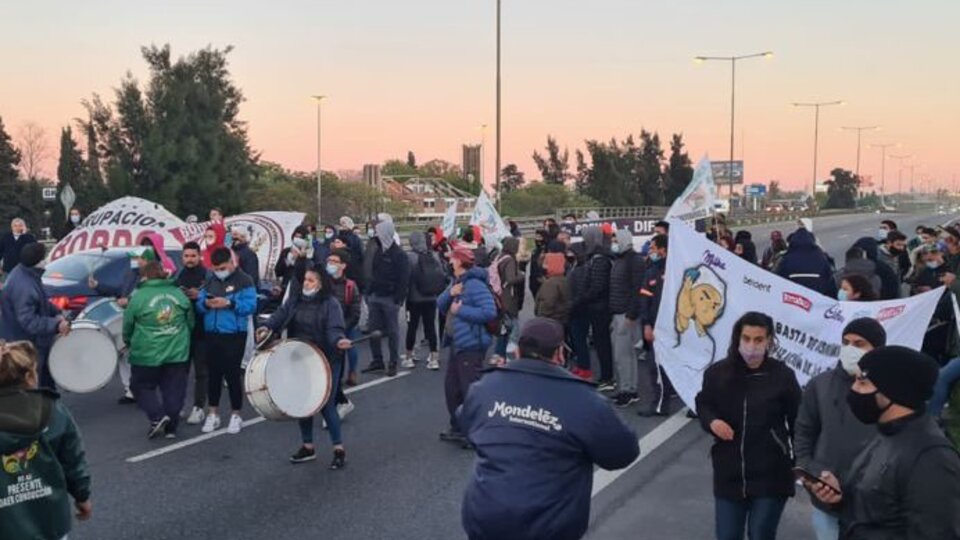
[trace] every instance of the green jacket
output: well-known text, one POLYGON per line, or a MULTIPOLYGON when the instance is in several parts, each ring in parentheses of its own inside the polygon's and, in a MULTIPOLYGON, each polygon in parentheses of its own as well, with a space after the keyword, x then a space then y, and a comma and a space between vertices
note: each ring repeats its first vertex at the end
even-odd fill
POLYGON ((48 390, 30 390, 14 388, 0 390, 0 455, 2 462, 0 473, 0 537, 21 540, 50 540, 59 539, 68 534, 71 528, 72 511, 68 494, 80 503, 90 498, 90 480, 82 442, 77 426, 55 392, 48 390))
POLYGON ((189 358, 191 335, 195 322, 193 304, 171 280, 162 279, 144 281, 130 298, 129 303, 124 313, 123 338, 129 349, 129 361, 131 365, 154 367, 162 365, 186 362, 189 358))

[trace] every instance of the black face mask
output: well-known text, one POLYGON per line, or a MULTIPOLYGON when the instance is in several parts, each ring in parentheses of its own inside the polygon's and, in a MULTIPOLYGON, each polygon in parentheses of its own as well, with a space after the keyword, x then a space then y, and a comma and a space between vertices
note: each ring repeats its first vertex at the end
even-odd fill
POLYGON ((882 415, 892 404, 892 403, 882 408, 878 405, 876 400, 877 392, 867 393, 865 394, 856 392, 851 389, 848 393, 847 398, 847 402, 854 416, 860 421, 865 424, 876 424, 882 415))

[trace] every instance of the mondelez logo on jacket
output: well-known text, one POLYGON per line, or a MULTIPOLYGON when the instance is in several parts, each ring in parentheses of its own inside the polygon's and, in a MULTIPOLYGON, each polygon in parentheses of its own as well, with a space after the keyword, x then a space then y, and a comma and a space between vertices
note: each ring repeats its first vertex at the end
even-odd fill
POLYGON ((557 417, 550 411, 546 409, 540 408, 535 409, 530 405, 523 407, 514 405, 510 405, 504 402, 496 401, 493 408, 488 413, 488 417, 492 418, 497 415, 508 420, 509 422, 521 424, 547 431, 553 430, 558 431, 562 431, 562 425, 557 417))

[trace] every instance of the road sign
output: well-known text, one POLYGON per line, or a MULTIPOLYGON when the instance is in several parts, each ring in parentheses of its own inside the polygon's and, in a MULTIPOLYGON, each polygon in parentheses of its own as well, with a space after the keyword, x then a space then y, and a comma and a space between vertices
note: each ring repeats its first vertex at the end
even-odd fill
POLYGON ((739 185, 744 183, 744 164, 742 160, 732 162, 728 161, 712 161, 711 165, 715 185, 739 185))
POLYGON ((56 199, 57 192, 56 188, 48 187, 44 187, 42 190, 42 197, 44 201, 48 202, 57 200, 56 199))
POLYGON ((71 209, 76 201, 76 195, 74 191, 70 185, 66 184, 61 191, 60 196, 60 200, 65 210, 65 214, 69 215, 71 209))
POLYGON ((749 186, 748 185, 745 191, 747 196, 757 198, 761 198, 765 196, 767 191, 767 187, 762 184, 753 184, 749 186))

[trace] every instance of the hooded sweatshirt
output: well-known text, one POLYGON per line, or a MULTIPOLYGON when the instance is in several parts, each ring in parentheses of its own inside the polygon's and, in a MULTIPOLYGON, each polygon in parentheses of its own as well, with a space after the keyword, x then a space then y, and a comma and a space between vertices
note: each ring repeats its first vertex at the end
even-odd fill
POLYGON ((782 259, 777 272, 780 276, 832 298, 836 297, 837 287, 833 277, 833 271, 829 261, 822 250, 817 246, 813 235, 805 229, 799 229, 790 235, 788 249, 782 259))
POLYGON ((369 261, 364 261, 365 269, 369 268, 370 278, 367 282, 370 296, 391 297, 398 306, 406 300, 410 276, 410 266, 408 258, 399 245, 395 240, 395 228, 392 221, 384 221, 376 225, 376 234, 369 252, 369 261))
POLYGON ((639 291, 642 286, 643 266, 641 259, 634 251, 632 234, 627 230, 621 229, 616 232, 617 243, 621 248, 621 252, 614 255, 610 276, 609 297, 610 312, 615 315, 624 315, 631 320, 637 320, 639 313, 640 298, 639 291))
MULTIPOLYGON (((514 237, 507 237, 502 240, 503 248, 502 256, 498 259, 497 270, 500 276, 502 291, 503 310, 512 318, 518 318, 521 300, 518 295, 517 285, 522 285, 525 280, 525 274, 519 270, 517 255, 519 248, 519 240, 514 237)), ((522 287, 518 293, 523 294, 522 287)))
POLYGON ((76 425, 57 393, 49 390, 32 390, 16 388, 0 388, 0 454, 3 458, 0 474, 0 530, 4 539, 59 539, 70 533, 72 518, 71 506, 68 494, 80 503, 90 499, 90 479, 81 438, 76 425))
POLYGON ((175 264, 165 251, 163 237, 157 233, 147 233, 144 237, 149 240, 152 245, 154 251, 157 255, 165 271, 171 276, 175 275, 177 271, 177 268, 175 264))
POLYGON ((425 234, 418 231, 410 232, 409 239, 411 250, 408 254, 410 269, 410 281, 408 301, 412 303, 422 303, 435 302, 437 295, 425 292, 420 285, 440 288, 444 287, 448 281, 444 271, 444 267, 438 254, 428 248, 425 234), (424 280, 442 280, 438 283, 424 283, 424 280))
POLYGON ((854 242, 854 247, 858 247, 864 250, 869 260, 875 262, 876 272, 877 276, 880 278, 881 286, 878 292, 881 300, 895 299, 899 297, 900 290, 898 277, 894 270, 882 262, 878 262, 878 249, 876 240, 870 237, 863 237, 854 242))
POLYGON ((584 229, 582 233, 584 247, 586 254, 586 262, 587 270, 586 283, 582 295, 578 295, 590 312, 601 313, 609 311, 610 277, 612 264, 610 258, 604 253, 603 244, 603 234, 599 227, 592 226, 584 229))

